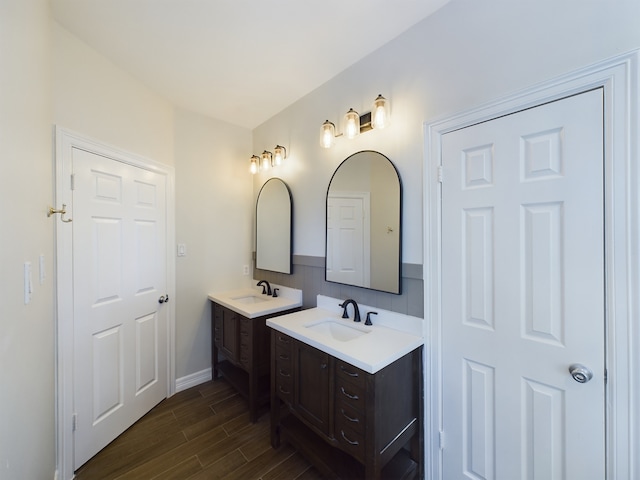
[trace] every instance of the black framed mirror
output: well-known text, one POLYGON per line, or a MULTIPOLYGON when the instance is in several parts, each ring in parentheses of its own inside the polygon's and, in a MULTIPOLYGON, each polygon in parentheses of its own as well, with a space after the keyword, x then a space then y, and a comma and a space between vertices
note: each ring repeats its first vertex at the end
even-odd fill
POLYGON ((292 268, 292 198, 289 188, 285 182, 278 178, 271 178, 265 182, 258 195, 256 206, 256 268, 280 273, 291 274, 292 268))
POLYGON ((392 162, 383 154, 373 151, 361 151, 346 158, 335 171, 327 189, 326 206, 326 260, 325 277, 326 281, 350 285, 397 294, 401 294, 401 246, 402 188, 399 174, 392 162))

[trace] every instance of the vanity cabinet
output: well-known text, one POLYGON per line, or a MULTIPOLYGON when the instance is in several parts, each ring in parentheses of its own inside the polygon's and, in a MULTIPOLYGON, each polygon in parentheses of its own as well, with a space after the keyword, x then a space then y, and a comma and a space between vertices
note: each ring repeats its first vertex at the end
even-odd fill
POLYGON ((272 447, 277 448, 282 440, 289 442, 300 451, 328 478, 407 479, 422 476, 423 440, 421 421, 422 347, 417 348, 374 374, 369 373, 278 331, 272 330, 271 433, 272 447))
POLYGON ((269 403, 270 352, 270 329, 266 325, 266 319, 275 316, 298 311, 299 307, 257 318, 248 318, 218 303, 212 302, 212 375, 214 380, 222 376, 249 401, 249 417, 251 422, 257 421, 260 407, 269 403))

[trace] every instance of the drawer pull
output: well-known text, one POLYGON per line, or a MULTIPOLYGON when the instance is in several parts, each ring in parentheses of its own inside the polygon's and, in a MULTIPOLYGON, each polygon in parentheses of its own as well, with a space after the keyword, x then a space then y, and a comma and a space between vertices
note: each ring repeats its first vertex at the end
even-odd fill
POLYGON ((285 390, 281 387, 283 386, 279 386, 279 390, 282 394, 289 395, 291 392, 287 390, 285 390))
POLYGON ((321 369, 325 369, 327 368, 327 364, 326 363, 322 363, 321 365, 320 363, 320 367, 321 369))
POLYGON ((341 431, 341 435, 343 439, 351 445, 354 446, 358 446, 359 444, 359 442, 350 440, 346 435, 342 429, 341 431))
POLYGON ((243 330, 242 332, 241 330, 241 335, 246 337, 249 336, 249 333, 243 330))
POLYGON ((360 375, 356 372, 351 372, 346 369, 342 364, 340 367, 343 372, 349 376, 356 378, 360 375))
POLYGON ((289 356, 285 354, 279 354, 279 358, 283 360, 289 360, 289 356))
POLYGON ((279 373, 280 375, 284 377, 290 377, 290 374, 281 369, 280 368, 279 373))
POLYGON ((344 410, 345 409, 341 409, 341 412, 344 417, 349 421, 353 423, 359 423, 359 419, 350 417, 344 410))
POLYGON ((287 338, 282 336, 278 336, 278 340, 281 342, 288 344, 289 344, 289 339, 287 338))
POLYGON ((359 399, 358 395, 352 395, 346 392, 344 388, 345 387, 340 387, 340 389, 343 395, 344 395, 350 399, 354 400, 358 400, 359 399))

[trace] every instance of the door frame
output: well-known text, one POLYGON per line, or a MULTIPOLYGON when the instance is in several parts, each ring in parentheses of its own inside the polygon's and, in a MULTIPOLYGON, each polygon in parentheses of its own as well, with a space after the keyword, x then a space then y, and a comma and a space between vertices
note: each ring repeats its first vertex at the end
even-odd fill
POLYGON ((442 226, 440 169, 442 136, 449 132, 599 87, 604 89, 604 169, 605 301, 605 367, 607 371, 605 426, 605 455, 607 479, 628 479, 640 477, 640 459, 635 453, 640 445, 640 382, 636 370, 640 363, 640 275, 640 264, 633 259, 640 258, 640 196, 639 161, 640 145, 638 135, 640 107, 639 103, 640 51, 634 51, 601 62, 461 113, 424 123, 425 149, 423 189, 424 193, 424 295, 425 313, 424 332, 425 344, 430 346, 425 353, 425 479, 442 479, 442 448, 446 448, 446 439, 443 430, 442 364, 441 353, 446 346, 442 344, 441 241, 442 226))
MULTIPOLYGON (((72 233, 71 224, 63 223, 56 215, 55 230, 56 321, 55 354, 55 396, 56 461, 59 478, 66 480, 73 478, 74 473, 73 462, 73 426, 74 422, 73 401, 73 270, 72 233)), ((165 176, 167 180, 166 187, 166 235, 167 295, 175 300, 175 260, 172 247, 175 243, 175 175, 174 168, 100 142, 60 127, 55 126, 55 203, 57 209, 66 204, 66 217, 73 220, 73 209, 71 184, 72 160, 72 149, 77 148, 165 176)), ((175 393, 175 301, 167 304, 167 398, 175 393)))

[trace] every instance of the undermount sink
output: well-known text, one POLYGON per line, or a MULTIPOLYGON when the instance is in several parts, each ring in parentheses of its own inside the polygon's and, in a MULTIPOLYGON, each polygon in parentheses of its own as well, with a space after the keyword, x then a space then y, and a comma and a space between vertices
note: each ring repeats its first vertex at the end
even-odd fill
POLYGON ((259 297, 261 296, 251 295, 245 295, 247 296, 231 297, 232 301, 233 300, 243 304, 252 304, 259 303, 267 301, 267 298, 259 297))
POLYGON ((306 325, 305 326, 306 328, 312 331, 329 337, 335 340, 346 342, 360 337, 370 332, 346 325, 333 319, 326 319, 306 325))

